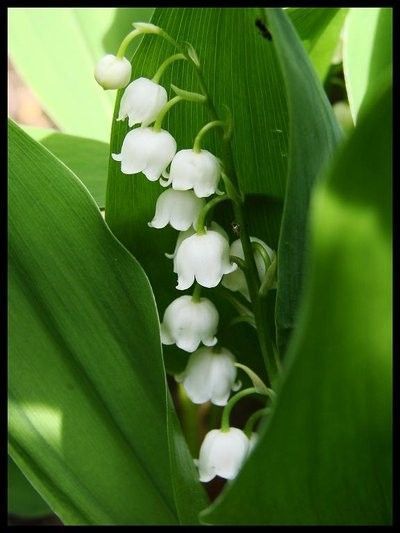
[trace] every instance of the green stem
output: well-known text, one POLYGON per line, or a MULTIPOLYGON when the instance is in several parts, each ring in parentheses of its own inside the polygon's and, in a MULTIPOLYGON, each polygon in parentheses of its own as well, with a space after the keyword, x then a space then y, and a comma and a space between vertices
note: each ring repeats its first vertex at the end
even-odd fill
POLYGON ((117 52, 116 57, 122 59, 125 55, 126 50, 131 41, 138 36, 143 34, 143 32, 139 29, 134 29, 128 34, 126 36, 121 43, 117 52))
POLYGON ((250 378, 252 382, 254 387, 258 393, 268 395, 272 400, 275 396, 274 391, 266 386, 259 376, 251 369, 247 366, 235 361, 234 366, 243 370, 250 378))
POLYGON ((229 431, 230 425, 229 418, 230 420, 230 414, 235 404, 242 398, 251 394, 259 394, 255 387, 250 387, 252 388, 245 389, 239 392, 228 401, 224 408, 222 416, 221 425, 221 431, 225 432, 229 431))
POLYGON ((206 224, 207 217, 211 210, 215 209, 215 206, 222 202, 230 199, 227 194, 226 195, 218 196, 214 198, 210 201, 205 204, 200 213, 196 222, 197 234, 204 234, 207 223, 206 224))
POLYGON ((245 260, 237 256, 231 255, 230 256, 230 260, 238 265, 238 266, 244 273, 247 269, 247 266, 245 260))
POLYGON ((174 62, 180 60, 187 60, 187 59, 184 54, 180 53, 171 56, 164 61, 160 66, 155 74, 152 79, 153 82, 158 83, 161 77, 164 73, 167 68, 174 62))
POLYGON ((254 318, 254 316, 250 309, 236 298, 229 289, 227 289, 221 285, 221 286, 218 287, 219 294, 233 306, 240 314, 247 315, 254 318))
POLYGON ((215 121, 210 122, 201 128, 197 135, 196 135, 193 146, 193 151, 197 153, 201 152, 201 144, 203 136, 209 131, 214 128, 219 127, 225 129, 225 124, 224 122, 219 120, 215 120, 215 121))
POLYGON ((175 96, 164 105, 160 111, 158 115, 154 124, 153 129, 154 131, 158 132, 161 130, 162 122, 165 116, 170 109, 177 103, 183 100, 184 99, 180 96, 175 96))
POLYGON ((234 318, 228 323, 227 328, 230 328, 234 326, 239 323, 247 323, 254 327, 255 328, 256 327, 254 317, 250 315, 239 315, 234 318))
POLYGON ((265 266, 265 270, 268 271, 269 267, 271 266, 272 262, 268 253, 264 247, 260 243, 256 241, 252 241, 252 246, 254 250, 258 252, 261 257, 263 261, 265 266))
POLYGON ((192 296, 192 301, 197 303, 200 302, 202 288, 200 284, 196 283, 192 296))
POLYGON ((243 431, 249 439, 250 438, 253 431, 254 424, 263 416, 264 416, 270 413, 271 409, 269 408, 264 408, 254 412, 249 418, 243 430, 243 431))

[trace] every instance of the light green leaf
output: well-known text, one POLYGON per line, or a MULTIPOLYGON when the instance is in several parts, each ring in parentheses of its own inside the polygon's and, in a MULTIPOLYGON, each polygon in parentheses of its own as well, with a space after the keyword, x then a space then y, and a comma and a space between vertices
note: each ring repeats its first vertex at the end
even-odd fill
POLYGON ((289 164, 287 188, 280 235, 278 254, 278 285, 276 307, 276 325, 279 350, 283 355, 289 338, 296 323, 296 315, 303 282, 304 258, 307 252, 307 226, 309 199, 315 180, 334 152, 340 137, 340 132, 330 104, 307 56, 290 22, 282 11, 268 8, 268 18, 285 81, 286 92, 289 105, 290 128, 289 137, 289 164))
POLYGON ((194 524, 204 501, 189 452, 174 447, 179 435, 168 435, 174 428, 167 424, 167 412, 170 408, 161 353, 158 318, 153 295, 147 277, 138 263, 111 234, 93 200, 76 177, 50 153, 11 123, 9 135, 9 291, 10 348, 9 363, 9 453, 36 489, 66 524, 173 524, 186 521, 175 500, 175 485, 178 474, 171 471, 172 460, 179 453, 178 465, 185 473, 185 489, 192 494, 191 520, 194 524))
POLYGON ((10 457, 8 457, 7 475, 8 477, 8 488, 7 492, 8 502, 8 513, 26 517, 37 517, 46 515, 51 513, 51 511, 47 504, 35 490, 10 457))
POLYGON ((105 53, 115 53, 122 38, 132 29, 131 22, 141 20, 148 20, 154 9, 146 8, 12 8, 8 10, 9 20, 9 48, 11 59, 18 72, 33 91, 50 117, 63 132, 75 135, 109 142, 110 122, 115 99, 115 91, 103 91, 96 82, 93 75, 95 64, 105 53))
POLYGON ((293 24, 306 50, 321 81, 325 79, 327 73, 334 53, 339 41, 339 37, 348 8, 324 8, 290 8, 285 11, 293 24))
POLYGON ((77 175, 87 188, 100 208, 104 208, 105 204, 105 199, 107 175, 107 169, 109 153, 109 145, 100 141, 64 134, 54 130, 29 127, 23 127, 23 130, 27 133, 34 139, 40 142, 77 175))
POLYGON ((382 79, 388 69, 391 74, 392 62, 392 8, 351 8, 346 21, 343 44, 343 67, 350 108, 354 122, 356 122, 361 107, 367 96, 372 95, 375 89, 379 90, 382 79))
POLYGON ((203 516, 205 522, 214 524, 355 525, 391 524, 392 516, 391 474, 392 468, 392 377, 391 373, 392 319, 391 166, 392 122, 391 87, 386 85, 379 97, 360 119, 357 127, 336 157, 326 182, 319 184, 314 194, 311 207, 311 224, 312 244, 307 273, 307 284, 298 323, 285 365, 286 374, 271 417, 262 429, 259 443, 236 480, 203 516))

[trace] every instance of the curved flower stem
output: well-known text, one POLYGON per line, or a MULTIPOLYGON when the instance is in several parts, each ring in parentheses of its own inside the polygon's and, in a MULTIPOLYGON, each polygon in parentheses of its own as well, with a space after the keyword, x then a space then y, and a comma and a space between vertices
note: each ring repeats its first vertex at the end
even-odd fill
POLYGON ((254 424, 258 421, 258 419, 270 413, 272 409, 268 408, 264 408, 254 412, 249 418, 243 430, 243 431, 249 439, 250 438, 253 431, 254 424))
POLYGON ((272 262, 267 252, 263 246, 258 242, 253 240, 252 245, 253 249, 258 252, 261 257, 263 261, 265 266, 265 270, 267 271, 270 266, 271 266, 272 262))
POLYGON ((223 121, 219 120, 215 120, 206 124, 206 125, 202 127, 196 136, 194 142, 193 147, 193 151, 199 153, 201 150, 201 144, 203 136, 210 130, 216 127, 220 127, 225 130, 226 125, 223 121))
POLYGON ((244 272, 246 271, 247 267, 245 260, 239 257, 234 255, 230 255, 230 258, 231 262, 236 263, 240 269, 244 272))
POLYGON ((247 315, 253 318, 254 320, 254 316, 250 309, 236 298, 229 289, 226 288, 222 286, 219 286, 218 289, 220 295, 226 300, 242 315, 247 315))
POLYGON ((217 205, 223 201, 230 200, 229 195, 223 194, 225 195, 215 197, 210 201, 205 204, 200 213, 196 222, 197 234, 201 235, 205 233, 205 228, 207 224, 207 217, 211 210, 217 205))
POLYGON ((117 52, 116 57, 122 59, 125 55, 126 50, 131 41, 135 38, 140 35, 143 35, 143 31, 139 29, 135 29, 125 36, 125 37, 121 43, 117 52))
POLYGON ((231 398, 225 406, 223 412, 221 422, 221 432, 225 432, 229 431, 230 425, 229 419, 232 409, 237 402, 244 397, 253 394, 260 394, 256 388, 252 387, 243 390, 239 392, 231 398))
POLYGON ((165 116, 170 109, 177 103, 183 100, 184 99, 180 96, 175 96, 164 105, 161 109, 158 115, 154 124, 153 129, 154 131, 158 132, 161 130, 162 122, 165 116))
POLYGON ((246 314, 247 315, 240 315, 235 317, 228 323, 227 328, 233 327, 234 326, 239 323, 247 323, 256 328, 254 317, 246 314))
POLYGON ((171 56, 164 61, 160 66, 157 71, 154 75, 152 79, 153 82, 158 83, 167 68, 174 62, 180 60, 187 60, 187 58, 182 53, 178 53, 171 56))
POLYGON ((250 378, 252 382, 254 387, 258 393, 267 395, 272 399, 274 399, 275 395, 274 391, 266 386, 259 376, 252 370, 247 366, 235 361, 234 366, 243 370, 250 378))

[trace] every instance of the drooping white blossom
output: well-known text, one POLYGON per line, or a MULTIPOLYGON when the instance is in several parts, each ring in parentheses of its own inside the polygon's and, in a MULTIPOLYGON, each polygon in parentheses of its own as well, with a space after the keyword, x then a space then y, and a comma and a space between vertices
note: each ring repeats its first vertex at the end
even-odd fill
POLYGON ((178 276, 178 283, 176 288, 179 290, 184 290, 190 287, 195 280, 201 285, 205 287, 210 288, 217 286, 221 280, 223 275, 233 272, 237 269, 237 265, 230 262, 229 253, 229 243, 227 239, 217 231, 211 230, 207 230, 204 234, 195 234, 184 239, 177 250, 174 260, 174 271, 178 276))
POLYGON ((196 195, 201 198, 210 196, 216 192, 221 172, 219 160, 207 150, 203 150, 196 152, 191 149, 184 149, 177 152, 171 164, 168 184, 171 183, 174 190, 186 190, 193 189, 196 195))
POLYGON ((157 199, 155 216, 149 224, 150 227, 158 228, 162 228, 170 224, 175 230, 184 231, 188 230, 191 226, 195 227, 199 214, 205 204, 204 200, 199 198, 191 191, 175 191, 172 189, 167 189, 157 199))
POLYGON ((187 394, 193 403, 200 404, 210 401, 216 405, 222 406, 226 404, 229 398, 231 390, 236 390, 241 386, 240 382, 235 383, 237 373, 237 369, 234 364, 236 359, 233 354, 225 348, 211 349, 213 348, 204 347, 199 349, 190 356, 186 368, 180 375, 176 376, 176 380, 183 384, 187 394))
POLYGON ((121 162, 121 172, 125 174, 135 174, 141 172, 151 181, 155 181, 159 179, 163 171, 165 170, 172 160, 176 151, 176 140, 165 130, 156 131, 149 127, 144 128, 137 128, 128 132, 124 139, 120 154, 112 154, 113 160, 121 162))
POLYGON ((124 120, 127 116, 129 128, 139 123, 143 128, 154 122, 162 107, 166 104, 168 97, 165 88, 151 80, 143 77, 140 77, 129 84, 126 88, 120 102, 119 114, 117 120, 124 120))
POLYGON ((94 75, 97 82, 106 90, 123 88, 128 84, 131 76, 131 64, 125 57, 119 58, 111 54, 107 54, 98 61, 95 68, 94 75))
MULTIPOLYGON (((241 269, 237 269, 236 271, 223 276, 221 283, 223 286, 233 291, 238 291, 246 297, 246 299, 250 300, 250 298, 244 273, 241 269)), ((266 272, 265 263, 259 251, 255 248, 253 251, 256 265, 260 281, 262 281, 266 272)), ((230 255, 239 257, 239 258, 244 259, 244 254, 242 244, 240 239, 233 241, 230 247, 230 255)), ((257 242, 265 249, 270 259, 273 260, 274 253, 272 249, 263 241, 255 237, 250 237, 251 242, 257 242)))
MULTIPOLYGON (((175 262, 176 255, 179 247, 183 240, 189 237, 195 233, 194 227, 191 227, 187 230, 179 233, 175 247, 174 251, 171 253, 165 253, 165 256, 169 259, 174 259, 174 272, 176 267, 175 262)), ((228 240, 228 236, 224 229, 220 225, 213 221, 210 225, 210 229, 211 229, 221 234, 224 238, 228 240)))
POLYGON ((161 326, 161 335, 162 343, 166 345, 176 344, 181 349, 190 353, 195 351, 201 342, 207 346, 214 346, 217 341, 216 335, 219 319, 219 315, 215 306, 209 299, 202 297, 197 301, 189 295, 184 295, 174 300, 166 309, 161 326))
POLYGON ((201 446, 197 463, 199 471, 199 477, 201 482, 210 482, 216 475, 226 479, 231 479, 235 478, 247 457, 249 448, 249 440, 242 430, 231 426, 227 432, 215 429, 208 432, 201 446))

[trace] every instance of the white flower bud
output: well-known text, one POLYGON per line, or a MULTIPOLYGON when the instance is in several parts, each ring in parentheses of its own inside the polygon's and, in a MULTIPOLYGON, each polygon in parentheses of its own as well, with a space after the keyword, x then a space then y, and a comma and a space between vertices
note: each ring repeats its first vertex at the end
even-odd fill
POLYGON ((121 162, 121 172, 125 174, 135 174, 141 172, 151 181, 155 181, 159 179, 161 174, 167 167, 172 160, 176 151, 176 141, 166 130, 155 131, 151 128, 147 127, 145 128, 137 128, 128 132, 124 139, 120 154, 112 154, 113 160, 121 162))
POLYGON ((99 60, 95 68, 94 76, 97 82, 105 89, 117 89, 125 87, 129 82, 131 75, 131 64, 125 57, 119 58, 112 54, 108 54, 99 60))
POLYGON ((171 164, 169 179, 174 190, 185 190, 194 189, 195 195, 201 198, 210 196, 216 192, 221 172, 219 160, 212 154, 206 150, 202 150, 198 153, 190 149, 186 149, 178 151, 171 164))
POLYGON ((144 127, 149 125, 154 122, 161 109, 166 103, 168 99, 165 88, 149 79, 142 77, 133 81, 127 86, 121 99, 119 113, 117 120, 123 120, 127 117, 129 117, 128 123, 130 127, 140 123, 144 127))
MULTIPOLYGON (((225 287, 233 291, 238 291, 246 297, 250 302, 250 298, 244 273, 239 269, 234 272, 226 275, 222 278, 221 284, 225 287)), ((254 256, 260 281, 262 281, 266 272, 265 263, 259 251, 255 248, 254 252, 254 256)), ((233 241, 230 247, 230 255, 239 257, 239 258, 244 259, 244 254, 242 244, 240 239, 233 241)), ((259 243, 266 251, 270 259, 272 260, 274 253, 272 249, 268 247, 268 245, 261 240, 255 237, 250 237, 250 241, 259 243)))
POLYGON ((232 427, 226 432, 215 429, 208 432, 200 448, 199 459, 197 463, 199 471, 199 477, 201 482, 210 482, 216 475, 226 479, 232 479, 236 477, 240 469, 248 454, 249 444, 249 440, 242 430, 232 427))
POLYGON ((172 189, 168 189, 161 194, 157 200, 155 215, 153 219, 148 225, 157 229, 165 227, 169 224, 175 229, 181 231, 185 231, 195 225, 201 210, 205 204, 205 200, 199 198, 191 191, 175 191, 172 189))
POLYGON ((214 346, 218 340, 215 336, 217 330, 219 319, 219 314, 214 304, 206 298, 201 297, 199 301, 194 301, 191 295, 184 295, 174 300, 166 309, 161 326, 161 337, 163 345, 170 345, 175 343, 179 348, 190 353, 195 351, 201 342, 207 346, 214 346))
POLYGON ((184 239, 177 250, 174 262, 174 272, 178 274, 178 285, 175 287, 179 290, 184 290, 190 287, 195 280, 201 285, 205 287, 210 288, 217 286, 223 275, 233 272, 237 269, 237 265, 230 262, 229 255, 229 242, 224 236, 217 232, 212 230, 207 230, 203 235, 195 234, 184 239))
POLYGON ((216 405, 222 406, 227 404, 231 390, 237 390, 241 386, 240 382, 235 384, 237 369, 234 365, 235 361, 235 357, 230 351, 225 348, 221 348, 217 350, 205 347, 202 347, 190 355, 186 368, 180 375, 176 376, 176 380, 182 383, 188 396, 193 403, 200 404, 209 401, 216 405))

